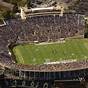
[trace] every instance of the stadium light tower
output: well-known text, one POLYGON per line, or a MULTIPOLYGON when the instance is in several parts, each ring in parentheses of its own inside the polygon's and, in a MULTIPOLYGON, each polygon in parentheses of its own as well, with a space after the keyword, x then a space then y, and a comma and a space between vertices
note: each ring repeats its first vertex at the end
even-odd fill
POLYGON ((20 15, 22 20, 25 20, 26 19, 26 15, 23 8, 21 6, 20 8, 20 12, 21 10, 20 15))
POLYGON ((60 10, 60 16, 63 16, 64 11, 69 8, 68 7, 65 3, 62 3, 58 2, 55 8, 57 9, 55 10, 60 10))

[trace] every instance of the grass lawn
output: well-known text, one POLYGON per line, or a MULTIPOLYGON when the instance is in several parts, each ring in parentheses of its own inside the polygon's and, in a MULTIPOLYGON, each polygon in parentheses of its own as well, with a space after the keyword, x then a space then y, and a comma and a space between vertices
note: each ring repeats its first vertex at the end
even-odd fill
POLYGON ((40 45, 39 43, 39 45, 29 44, 25 44, 19 45, 13 48, 14 53, 18 62, 18 63, 27 64, 41 64, 45 62, 51 62, 49 61, 53 62, 55 61, 66 60, 71 59, 71 60, 75 59, 79 60, 86 59, 88 58, 88 40, 86 39, 66 39, 64 43, 56 43, 40 45))

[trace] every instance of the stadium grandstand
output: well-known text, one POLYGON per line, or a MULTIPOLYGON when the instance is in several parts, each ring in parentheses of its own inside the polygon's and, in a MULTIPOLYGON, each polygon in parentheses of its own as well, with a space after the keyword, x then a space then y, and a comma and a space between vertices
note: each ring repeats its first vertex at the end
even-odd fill
MULTIPOLYGON (((86 26, 87 25, 84 14, 82 14, 75 12, 66 12, 64 8, 62 8, 62 5, 58 7, 59 6, 53 6, 49 5, 49 7, 43 7, 31 8, 26 10, 24 7, 20 7, 20 14, 19 12, 20 17, 17 17, 9 19, 1 19, 0 22, 0 88, 88 88, 88 39, 86 38, 85 37, 85 33, 87 29, 86 26)), ((70 0, 66 0, 66 4, 68 1, 70 0)), ((40 0, 41 4, 43 2, 40 0)), ((51 4, 55 2, 50 3, 51 4)))

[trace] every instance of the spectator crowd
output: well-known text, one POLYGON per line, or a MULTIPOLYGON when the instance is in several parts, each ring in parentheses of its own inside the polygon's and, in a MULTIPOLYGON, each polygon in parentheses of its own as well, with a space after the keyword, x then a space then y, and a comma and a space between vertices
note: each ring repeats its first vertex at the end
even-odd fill
MULTIPOLYGON (((29 17, 25 20, 21 20, 20 18, 16 19, 10 19, 5 21, 6 23, 6 25, 4 26, 0 26, 0 61, 6 63, 11 64, 15 62, 10 52, 9 45, 14 44, 20 43, 24 43, 26 41, 30 43, 36 41, 41 42, 45 42, 56 41, 60 39, 60 38, 64 38, 71 37, 78 35, 82 35, 84 34, 85 26, 85 22, 83 16, 79 15, 81 14, 76 14, 68 13, 70 14, 65 14, 61 17, 57 14, 52 15, 34 16, 29 17)), ((69 64, 61 64, 57 65, 59 64, 53 65, 43 65, 33 66, 29 65, 28 68, 26 67, 28 66, 22 65, 17 65, 17 68, 25 69, 25 68, 31 70, 41 70, 45 71, 47 70, 51 71, 56 70, 67 70, 72 68, 81 67, 87 67, 84 65, 87 65, 88 63, 83 62, 83 65, 81 61, 81 63, 76 62, 78 63, 73 62, 75 63, 69 64)))

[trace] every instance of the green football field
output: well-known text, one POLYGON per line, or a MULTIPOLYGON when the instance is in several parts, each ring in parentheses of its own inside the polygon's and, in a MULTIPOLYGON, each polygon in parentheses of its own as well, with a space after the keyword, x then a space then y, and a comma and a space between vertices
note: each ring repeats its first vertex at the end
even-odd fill
POLYGON ((86 39, 66 39, 64 43, 60 43, 56 42, 58 43, 43 44, 25 44, 19 45, 13 48, 13 51, 16 57, 18 63, 27 64, 42 64, 46 62, 52 62, 64 60, 74 60, 74 59, 78 60, 87 59, 88 57, 88 40, 86 39))

